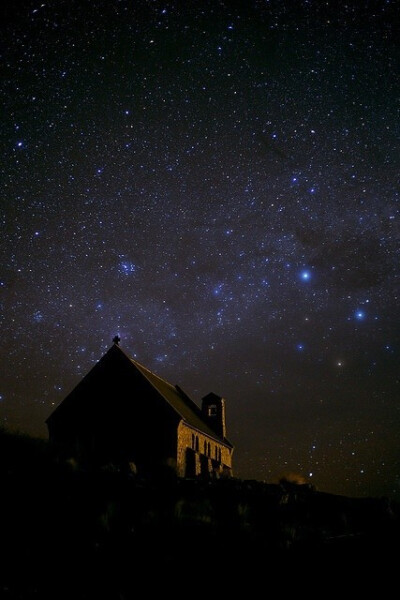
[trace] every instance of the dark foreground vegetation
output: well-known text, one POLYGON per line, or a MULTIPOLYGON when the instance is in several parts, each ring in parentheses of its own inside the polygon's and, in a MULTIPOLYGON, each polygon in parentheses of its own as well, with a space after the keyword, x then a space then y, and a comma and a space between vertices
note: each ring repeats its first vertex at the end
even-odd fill
POLYGON ((396 581, 399 557, 400 507, 386 498, 350 498, 323 493, 309 487, 284 481, 279 485, 223 478, 212 482, 177 479, 168 473, 156 480, 146 481, 134 476, 115 472, 88 473, 54 462, 46 442, 4 432, 0 433, 0 528, 0 598, 75 600, 102 598, 113 600, 167 596, 183 598, 218 597, 237 593, 246 598, 267 597, 278 592, 280 596, 306 592, 329 598, 339 594, 369 592, 381 595, 389 592, 396 581))

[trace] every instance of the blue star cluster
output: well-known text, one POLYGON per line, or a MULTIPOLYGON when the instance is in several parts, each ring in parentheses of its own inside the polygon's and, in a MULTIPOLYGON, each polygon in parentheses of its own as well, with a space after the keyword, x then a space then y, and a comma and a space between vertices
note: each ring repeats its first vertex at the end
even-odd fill
POLYGON ((2 6, 0 102, 2 110, 0 200, 2 229, 1 262, 2 373, 0 395, 0 416, 3 426, 46 437, 45 418, 120 335, 122 348, 156 373, 186 390, 197 401, 211 390, 227 398, 229 437, 235 446, 235 475, 274 482, 286 474, 312 483, 320 490, 353 496, 400 496, 399 294, 400 234, 399 191, 400 7, 394 0, 332 2, 276 0, 265 1, 79 0, 5 2, 2 6))

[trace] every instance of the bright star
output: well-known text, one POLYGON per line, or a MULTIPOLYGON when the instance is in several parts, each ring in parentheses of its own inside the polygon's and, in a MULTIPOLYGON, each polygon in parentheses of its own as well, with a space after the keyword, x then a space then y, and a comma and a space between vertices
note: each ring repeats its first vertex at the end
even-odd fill
POLYGON ((128 275, 136 272, 137 267, 133 262, 127 261, 121 261, 119 264, 119 272, 124 275, 128 275))
POLYGON ((310 280, 311 276, 311 272, 308 270, 304 270, 300 272, 300 277, 303 281, 307 281, 310 280))

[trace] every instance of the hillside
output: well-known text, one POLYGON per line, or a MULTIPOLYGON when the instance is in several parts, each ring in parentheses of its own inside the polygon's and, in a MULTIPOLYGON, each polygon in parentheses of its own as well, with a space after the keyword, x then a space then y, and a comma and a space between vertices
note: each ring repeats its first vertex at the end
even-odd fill
POLYGON ((394 579, 399 533, 399 506, 384 498, 348 498, 324 493, 307 486, 283 482, 279 485, 234 479, 223 479, 212 481, 180 480, 167 473, 157 481, 146 481, 131 475, 114 472, 84 473, 69 465, 60 465, 53 462, 46 442, 2 432, 0 436, 1 512, 1 549, 3 558, 0 579, 1 598, 83 599, 104 597, 113 600, 136 598, 138 586, 145 585, 147 591, 172 591, 183 596, 187 585, 194 585, 195 593, 206 592, 211 584, 216 596, 219 589, 230 593, 244 586, 249 591, 259 585, 279 584, 285 589, 315 584, 314 577, 328 577, 331 586, 343 584, 382 590, 394 579))

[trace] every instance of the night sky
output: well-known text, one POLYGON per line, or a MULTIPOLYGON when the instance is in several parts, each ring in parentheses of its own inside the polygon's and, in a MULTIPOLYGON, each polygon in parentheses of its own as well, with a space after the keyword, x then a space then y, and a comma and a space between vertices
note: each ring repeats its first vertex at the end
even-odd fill
POLYGON ((1 7, 0 61, 1 317, 1 361, 0 422, 5 428, 47 438, 46 417, 112 345, 114 335, 121 336, 121 349, 162 377, 180 386, 198 403, 210 390, 226 398, 228 436, 234 447, 234 473, 237 477, 275 482, 283 475, 312 483, 318 490, 351 496, 400 496, 400 307, 399 303, 400 45, 400 7, 397 1, 270 0, 227 1, 95 0, 5 1, 1 7))

